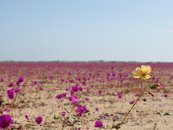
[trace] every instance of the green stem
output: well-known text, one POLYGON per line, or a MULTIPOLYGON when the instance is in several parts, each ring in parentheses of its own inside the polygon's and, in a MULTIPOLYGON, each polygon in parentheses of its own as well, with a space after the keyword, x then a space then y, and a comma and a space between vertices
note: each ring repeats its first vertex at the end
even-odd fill
MULTIPOLYGON (((121 122, 116 125, 119 126, 123 124, 127 117, 133 109, 137 103, 141 98, 144 94, 147 89, 147 87, 145 87, 140 95, 132 106, 128 112, 124 117, 121 122)), ((110 129, 112 130, 113 128, 113 127, 110 129)), ((112 125, 112 127, 113 126, 115 125, 112 125)), ((112 123, 114 124, 114 122, 112 123)))
POLYGON ((125 120, 130 113, 133 109, 134 107, 143 95, 145 93, 146 89, 146 87, 145 87, 142 92, 141 95, 140 95, 132 106, 130 110, 128 112, 123 119, 120 124, 123 124, 125 120))

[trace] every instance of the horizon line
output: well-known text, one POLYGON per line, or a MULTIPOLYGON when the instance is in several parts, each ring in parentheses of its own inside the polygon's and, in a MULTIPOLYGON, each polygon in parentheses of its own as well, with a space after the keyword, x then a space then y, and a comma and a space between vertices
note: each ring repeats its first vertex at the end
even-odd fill
POLYGON ((48 63, 53 62, 71 62, 69 63, 78 62, 85 62, 83 63, 92 62, 98 62, 102 63, 106 62, 104 63, 108 62, 106 63, 111 62, 123 62, 128 63, 126 62, 137 63, 173 63, 173 61, 126 61, 112 60, 0 60, 0 63, 7 62, 25 62, 25 63, 29 62, 27 63, 31 62, 35 63, 42 62, 50 62, 48 63))

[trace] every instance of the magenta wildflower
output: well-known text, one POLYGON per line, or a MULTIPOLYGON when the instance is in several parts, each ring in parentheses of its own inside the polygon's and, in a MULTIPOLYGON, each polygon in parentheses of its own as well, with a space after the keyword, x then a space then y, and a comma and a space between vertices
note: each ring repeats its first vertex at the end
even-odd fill
POLYGON ((0 81, 1 82, 3 82, 5 80, 1 78, 0 81))
POLYGON ((69 83, 73 83, 75 81, 73 80, 69 80, 69 83))
POLYGON ((82 87, 78 87, 78 91, 83 91, 83 88, 82 87))
POLYGON ((101 120, 97 120, 95 123, 94 127, 99 128, 103 127, 103 122, 101 120))
POLYGON ((24 78, 23 77, 19 77, 16 83, 16 85, 20 85, 20 82, 21 84, 24 80, 24 78))
POLYGON ((69 89, 67 86, 65 90, 68 91, 69 89))
POLYGON ((101 96, 102 91, 100 88, 98 91, 99 96, 100 94, 101 96))
POLYGON ((79 101, 78 98, 74 96, 70 96, 69 99, 71 101, 77 105, 78 103, 79 105, 79 101))
POLYGON ((61 114, 60 112, 61 116, 65 116, 66 114, 66 112, 61 112, 61 114))
POLYGON ((64 93, 56 95, 56 99, 59 99, 66 98, 66 93, 64 93))
POLYGON ((80 81, 82 79, 79 77, 77 77, 76 80, 80 81))
POLYGON ((72 87, 71 92, 72 96, 75 92, 82 91, 84 89, 82 87, 78 87, 78 84, 77 84, 73 86, 72 87))
POLYGON ((118 93, 116 94, 119 99, 121 99, 123 95, 123 92, 121 90, 120 92, 116 92, 118 93))
POLYGON ((76 85, 72 86, 72 90, 70 91, 77 92, 79 89, 77 83, 76 85))
POLYGON ((83 105, 84 106, 80 105, 79 105, 75 111, 76 111, 76 114, 77 112, 79 116, 83 116, 81 115, 84 114, 87 110, 85 106, 83 105))
POLYGON ((9 89, 8 91, 7 89, 7 94, 9 99, 13 99, 14 97, 14 89, 9 89))
POLYGON ((12 82, 8 84, 8 87, 13 87, 14 85, 14 83, 12 82))
POLYGON ((112 76, 115 77, 116 75, 116 73, 112 73, 112 76))
POLYGON ((56 99, 61 99, 62 98, 62 94, 58 94, 57 96, 56 94, 56 99))
POLYGON ((38 81, 32 81, 31 84, 31 86, 40 84, 40 82, 38 81))
POLYGON ((11 116, 7 114, 3 114, 5 115, 1 115, 0 118, 0 128, 3 129, 8 128, 12 122, 11 116))
POLYGON ((165 98, 168 97, 168 93, 164 93, 163 95, 165 98))
POLYGON ((82 85, 86 85, 86 82, 84 81, 83 80, 82 85))
POLYGON ((21 89, 20 88, 16 88, 15 91, 17 93, 21 92, 21 89))
POLYGON ((85 101, 89 101, 89 97, 85 97, 85 101))
POLYGON ((42 120, 43 120, 41 116, 39 116, 35 118, 35 121, 37 124, 41 124, 42 120))

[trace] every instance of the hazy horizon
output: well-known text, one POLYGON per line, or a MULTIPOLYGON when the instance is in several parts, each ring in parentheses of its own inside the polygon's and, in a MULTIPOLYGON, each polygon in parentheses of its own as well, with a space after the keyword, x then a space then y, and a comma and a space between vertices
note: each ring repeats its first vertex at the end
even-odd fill
POLYGON ((67 62, 71 63, 76 62, 83 63, 87 63, 92 62, 90 63, 94 62, 107 63, 111 62, 120 63, 173 63, 173 61, 121 61, 113 60, 115 61, 107 60, 82 60, 84 61, 80 60, 75 60, 77 61, 73 60, 69 61, 71 60, 67 61, 68 60, 38 60, 34 61, 28 60, 24 61, 26 60, 4 60, 0 61, 0 63, 4 63, 8 62, 11 63, 9 62, 14 63, 12 62, 16 63, 19 62, 26 63, 30 62, 28 63, 33 63, 46 62, 44 63, 48 62, 46 63, 53 62, 63 62, 61 63, 65 62, 69 63, 67 62))
POLYGON ((173 1, 169 0, 157 0, 149 1, 151 0, 141 1, 134 0, 128 1, 129 0, 117 1, 111 0, 107 1, 103 0, 95 0, 81 1, 77 0, 73 1, 68 0, 60 1, 53 0, 51 1, 41 0, 33 1, 35 0, 25 1, 19 0, 14 1, 10 0, 8 1, 0 1, 0 61, 77 61, 126 61, 149 62, 173 62, 173 57, 171 53, 173 49, 173 7, 172 9, 173 1))

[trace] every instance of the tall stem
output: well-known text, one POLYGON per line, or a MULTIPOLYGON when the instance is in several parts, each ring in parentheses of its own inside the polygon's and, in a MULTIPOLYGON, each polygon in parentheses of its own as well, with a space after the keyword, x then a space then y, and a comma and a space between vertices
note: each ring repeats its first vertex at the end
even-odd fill
MULTIPOLYGON (((147 87, 144 87, 144 88, 141 93, 132 106, 129 110, 128 112, 124 117, 121 122, 116 125, 119 126, 123 124, 127 117, 133 109, 137 103, 144 94, 147 89, 147 87)), ((114 128, 112 126, 111 130, 114 128)))
POLYGON ((132 111, 134 107, 140 99, 144 94, 146 90, 146 87, 145 87, 140 95, 136 100, 135 102, 130 109, 123 119, 120 124, 123 124, 125 120, 130 113, 132 111))

